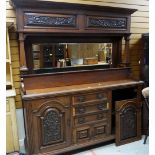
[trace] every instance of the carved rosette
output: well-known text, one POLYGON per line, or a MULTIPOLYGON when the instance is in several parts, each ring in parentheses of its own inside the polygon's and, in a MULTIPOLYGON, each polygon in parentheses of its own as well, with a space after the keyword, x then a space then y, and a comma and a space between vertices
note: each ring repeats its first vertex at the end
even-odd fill
POLYGON ((25 14, 25 22, 26 26, 50 26, 57 27, 61 26, 74 27, 76 26, 76 20, 75 16, 59 16, 61 15, 57 16, 48 16, 28 14, 25 14))
POLYGON ((43 139, 43 145, 46 145, 54 143, 59 142, 62 140, 61 127, 61 118, 62 120, 61 116, 62 117, 60 113, 58 111, 54 110, 50 110, 49 113, 48 111, 44 117, 42 117, 42 127, 43 131, 42 129, 43 139))
POLYGON ((133 107, 128 107, 124 109, 120 115, 120 120, 121 136, 121 140, 124 140, 128 138, 136 137, 137 135, 137 116, 136 109, 133 107))
POLYGON ((126 29, 127 27, 127 22, 126 18, 117 19, 109 18, 103 18, 97 17, 99 18, 93 17, 88 17, 88 23, 87 23, 88 25, 86 26, 91 27, 96 27, 114 29, 126 29))

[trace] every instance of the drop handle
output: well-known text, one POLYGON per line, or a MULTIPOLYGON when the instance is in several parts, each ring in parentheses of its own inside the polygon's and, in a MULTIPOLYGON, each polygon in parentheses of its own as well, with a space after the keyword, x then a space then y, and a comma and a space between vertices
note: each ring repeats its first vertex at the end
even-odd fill
POLYGON ((85 101, 85 97, 83 96, 79 96, 78 99, 80 102, 84 102, 85 101))
POLYGON ((98 105, 97 103, 97 109, 99 110, 103 110, 104 108, 104 107, 103 103, 99 103, 98 105))
POLYGON ((79 113, 85 113, 86 112, 86 108, 82 106, 81 106, 77 107, 78 114, 79 113))
POLYGON ((78 123, 81 124, 85 123, 85 118, 81 117, 83 118, 78 118, 78 123))
POLYGON ((96 97, 97 99, 101 99, 105 96, 102 94, 97 94, 96 97))

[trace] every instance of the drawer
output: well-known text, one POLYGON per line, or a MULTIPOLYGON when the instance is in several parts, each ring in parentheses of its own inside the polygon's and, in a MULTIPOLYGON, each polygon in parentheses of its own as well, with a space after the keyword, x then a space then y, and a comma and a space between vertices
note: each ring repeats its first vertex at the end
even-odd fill
POLYGON ((85 102, 95 100, 107 99, 108 97, 108 92, 106 91, 104 92, 99 92, 89 93, 85 93, 78 95, 80 94, 73 96, 72 101, 73 99, 73 104, 85 102))
POLYGON ((108 110, 109 108, 109 104, 110 104, 106 98, 105 98, 101 100, 94 100, 89 102, 85 102, 81 104, 78 104, 74 105, 74 115, 77 115, 89 113, 100 111, 108 110))
POLYGON ((109 127, 111 125, 106 121, 102 121, 101 123, 97 123, 93 125, 84 125, 80 127, 75 128, 74 131, 74 143, 85 143, 91 140, 100 139, 101 139, 111 134, 111 131, 109 127))
POLYGON ((110 135, 111 132, 109 126, 111 125, 109 124, 108 126, 109 121, 107 124, 107 122, 103 122, 101 123, 95 124, 93 127, 92 133, 94 138, 100 138, 104 137, 108 135, 110 135))
POLYGON ((82 143, 83 142, 84 143, 89 141, 90 139, 91 141, 91 127, 87 125, 84 126, 79 128, 74 129, 74 141, 75 143, 79 142, 82 143))
POLYGON ((85 124, 89 124, 90 123, 102 120, 107 120, 109 115, 107 114, 109 114, 108 111, 107 112, 103 112, 91 114, 83 116, 75 116, 74 121, 74 125, 77 126, 85 124))
POLYGON ((6 112, 10 112, 10 108, 9 99, 6 99, 6 112))

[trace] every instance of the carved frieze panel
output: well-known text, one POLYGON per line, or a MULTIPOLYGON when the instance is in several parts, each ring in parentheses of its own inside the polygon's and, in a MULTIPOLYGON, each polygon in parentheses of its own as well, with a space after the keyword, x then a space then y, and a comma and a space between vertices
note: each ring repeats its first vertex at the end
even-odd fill
POLYGON ((42 133, 43 145, 53 144, 54 143, 58 143, 63 141, 62 128, 62 114, 58 111, 55 109, 51 109, 43 116, 45 117, 41 117, 42 121, 42 133))
POLYGON ((121 133, 120 137, 121 135, 120 139, 123 140, 127 139, 128 138, 136 137, 137 135, 137 116, 136 109, 134 107, 130 106, 131 107, 128 107, 122 110, 122 112, 120 114, 120 127, 121 133))
POLYGON ((127 19, 125 18, 118 18, 102 17, 96 17, 88 16, 87 19, 87 27, 98 28, 113 29, 127 29, 127 19))
POLYGON ((63 27, 61 26, 70 27, 75 27, 76 25, 76 16, 72 15, 68 15, 54 14, 46 14, 30 13, 26 13, 24 14, 25 22, 25 26, 38 26, 55 27, 63 27))

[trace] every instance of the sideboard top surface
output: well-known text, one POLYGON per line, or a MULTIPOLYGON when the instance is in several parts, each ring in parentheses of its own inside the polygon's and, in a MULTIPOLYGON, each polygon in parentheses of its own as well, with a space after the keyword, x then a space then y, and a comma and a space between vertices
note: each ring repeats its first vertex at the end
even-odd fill
POLYGON ((50 88, 38 89, 27 90, 25 95, 23 95, 23 99, 25 100, 30 99, 43 98, 48 96, 52 97, 53 96, 63 95, 79 93, 88 92, 93 90, 97 90, 97 91, 105 89, 116 89, 120 88, 133 86, 138 85, 142 85, 143 83, 143 81, 137 81, 130 79, 126 79, 124 80, 120 80, 112 81, 102 82, 86 84, 76 85, 67 86, 57 87, 50 88))

